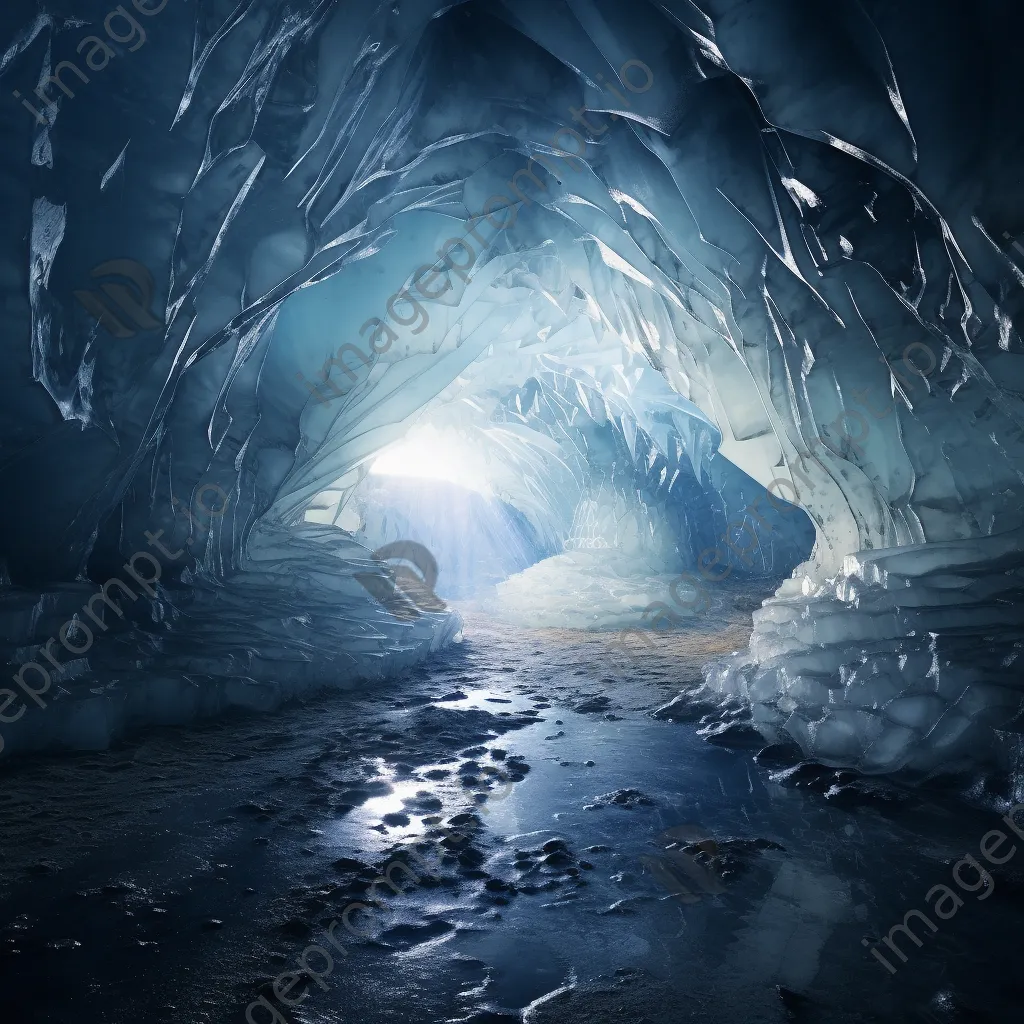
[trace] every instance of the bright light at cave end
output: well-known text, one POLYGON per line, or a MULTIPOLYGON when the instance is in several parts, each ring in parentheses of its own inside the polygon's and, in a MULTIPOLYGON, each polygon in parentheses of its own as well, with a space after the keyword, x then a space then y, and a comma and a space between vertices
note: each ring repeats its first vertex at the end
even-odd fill
POLYGON ((487 482, 485 464, 478 450, 462 441, 457 433, 426 428, 410 435, 386 449, 374 462, 370 471, 372 475, 384 475, 445 481, 490 497, 494 494, 487 482))

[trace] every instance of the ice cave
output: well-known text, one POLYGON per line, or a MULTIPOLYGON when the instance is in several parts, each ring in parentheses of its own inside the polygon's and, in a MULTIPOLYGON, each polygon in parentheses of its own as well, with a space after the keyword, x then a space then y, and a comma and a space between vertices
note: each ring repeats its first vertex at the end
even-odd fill
POLYGON ((1016 1022, 1024 992, 1014 954, 1024 912, 1024 752, 1024 322, 1024 9, 1006 0, 9 0, 0 11, 0 297, 5 367, 0 379, 0 821, 0 961, 5 1019, 20 1024, 427 1024, 1016 1022))

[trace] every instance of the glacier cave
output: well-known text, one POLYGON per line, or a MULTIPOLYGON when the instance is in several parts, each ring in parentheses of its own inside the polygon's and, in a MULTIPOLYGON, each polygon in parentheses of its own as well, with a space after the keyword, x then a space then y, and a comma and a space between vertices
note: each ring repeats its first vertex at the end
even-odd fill
POLYGON ((0 640, 8 669, 0 694, 0 957, 7 1019, 20 1023, 570 1024, 574 1021, 965 1024, 1019 1019, 1013 936, 1024 918, 1024 684, 1017 675, 1024 630, 1024 274, 1024 127, 1017 119, 1024 10, 1001 0, 225 0, 5 0, 0 65, 3 373, 0 384, 0 640))

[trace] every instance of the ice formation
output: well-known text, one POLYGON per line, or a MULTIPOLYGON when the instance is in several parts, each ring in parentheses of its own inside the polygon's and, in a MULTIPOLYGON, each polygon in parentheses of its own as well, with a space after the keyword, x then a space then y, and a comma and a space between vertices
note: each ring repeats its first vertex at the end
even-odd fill
POLYGON ((357 583, 356 573, 388 571, 370 553, 391 534, 374 511, 374 461, 416 427, 455 432, 485 461, 493 521, 516 531, 520 552, 487 548, 506 610, 547 603, 568 624, 608 625, 634 617, 651 588, 698 560, 755 501, 753 559, 726 545, 725 562, 741 573, 795 573, 757 615, 749 652, 711 671, 709 686, 749 697, 767 736, 796 741, 808 755, 873 772, 1016 757, 1019 536, 1022 525, 1020 320, 1024 283, 1017 173, 1020 151, 1017 11, 937 0, 890 5, 859 0, 519 0, 365 0, 136 1, 112 24, 102 0, 80 0, 74 18, 10 0, 0 67, 5 214, 0 252, 7 363, 0 385, 4 641, 12 670, 33 661, 50 679, 46 697, 4 707, 7 748, 77 740, 87 717, 98 743, 125 722, 187 717, 197 706, 266 702, 318 681, 347 684, 406 663, 455 634, 457 619, 441 612, 399 622, 357 583), (103 605, 101 628, 78 612, 139 551, 160 566, 152 591, 103 605), (797 517, 781 518, 782 498, 803 508, 815 533, 797 517), (53 636, 60 666, 40 663, 53 636))

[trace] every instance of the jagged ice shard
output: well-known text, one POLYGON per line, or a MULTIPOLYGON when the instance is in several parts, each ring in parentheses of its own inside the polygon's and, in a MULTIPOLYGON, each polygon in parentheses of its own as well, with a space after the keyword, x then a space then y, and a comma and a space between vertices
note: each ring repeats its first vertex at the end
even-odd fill
POLYGON ((872 773, 1018 767, 1024 478, 1019 327, 1024 310, 1020 16, 1013 5, 932 2, 504 0, 297 0, 36 4, 11 0, 1 15, 3 373, 0 384, 1 633, 24 713, 1 728, 7 751, 103 744, 133 723, 176 722, 232 706, 272 708, 294 693, 389 675, 452 641, 462 626, 454 610, 397 617, 358 576, 390 577, 374 551, 419 528, 456 592, 480 564, 493 613, 524 624, 606 629, 650 625, 646 612, 678 576, 715 562, 738 577, 789 577, 755 615, 749 649, 708 668, 707 692, 748 702, 761 734, 826 764, 872 773), (471 492, 428 497, 371 469, 399 445, 450 451, 471 492))

